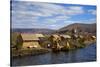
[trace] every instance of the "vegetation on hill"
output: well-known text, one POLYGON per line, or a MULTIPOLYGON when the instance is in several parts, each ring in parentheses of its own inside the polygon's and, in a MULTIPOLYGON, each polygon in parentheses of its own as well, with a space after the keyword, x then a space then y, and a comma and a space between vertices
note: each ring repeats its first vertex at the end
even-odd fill
POLYGON ((80 32, 86 32, 91 33, 95 35, 96 35, 96 23, 90 24, 77 23, 76 23, 69 25, 62 28, 57 31, 60 33, 66 33, 67 31, 67 33, 72 31, 73 29, 77 29, 79 33, 80 32))

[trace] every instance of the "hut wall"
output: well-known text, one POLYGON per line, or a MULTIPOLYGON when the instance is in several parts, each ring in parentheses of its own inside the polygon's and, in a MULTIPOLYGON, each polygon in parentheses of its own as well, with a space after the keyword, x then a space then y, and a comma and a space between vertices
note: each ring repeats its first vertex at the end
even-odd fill
POLYGON ((36 41, 32 42, 23 42, 23 48, 27 48, 27 47, 31 46, 35 47, 40 48, 40 46, 38 42, 36 41))

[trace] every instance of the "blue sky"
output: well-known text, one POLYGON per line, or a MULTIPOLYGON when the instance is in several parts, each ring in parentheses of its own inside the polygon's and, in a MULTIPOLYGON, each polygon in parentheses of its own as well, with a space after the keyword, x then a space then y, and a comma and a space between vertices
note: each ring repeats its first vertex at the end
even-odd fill
POLYGON ((12 15, 12 28, 43 28, 52 29, 56 29, 56 30, 61 28, 70 24, 77 23, 85 23, 89 24, 92 23, 96 23, 96 6, 88 5, 80 5, 68 4, 52 3, 35 2, 25 1, 12 1, 11 7, 12 7, 11 11, 12 15))

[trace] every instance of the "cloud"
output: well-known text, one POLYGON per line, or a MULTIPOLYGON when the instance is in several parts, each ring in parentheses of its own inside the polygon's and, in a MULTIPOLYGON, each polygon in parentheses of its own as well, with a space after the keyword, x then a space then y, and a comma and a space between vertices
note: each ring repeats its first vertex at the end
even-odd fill
POLYGON ((18 12, 23 12, 23 11, 27 14, 36 15, 37 16, 41 16, 43 17, 46 16, 44 17, 48 16, 52 16, 52 15, 60 13, 61 11, 58 10, 63 10, 63 7, 62 7, 58 5, 46 3, 32 2, 20 2, 18 3, 14 3, 12 6, 13 10, 20 11, 18 12))
POLYGON ((42 15, 43 13, 44 16, 48 15, 46 16, 58 15, 56 14, 67 15, 72 15, 84 13, 83 7, 81 6, 75 6, 65 7, 58 4, 44 3, 31 3, 34 5, 38 7, 38 9, 42 15))
MULTIPOLYGON (((85 13, 85 11, 83 7, 84 6, 77 6, 69 5, 71 6, 66 5, 66 6, 61 4, 47 3, 38 2, 34 2, 18 1, 13 1, 12 4, 12 11, 11 9, 12 15, 12 27, 17 28, 48 28, 57 29, 63 26, 71 23, 75 21, 70 22, 72 21, 68 19, 72 19, 73 16, 83 14, 85 13)), ((92 13, 90 14, 95 14, 95 11, 92 10, 88 12, 92 13)))
POLYGON ((71 6, 67 8, 67 12, 66 13, 70 15, 72 15, 81 14, 85 12, 86 11, 84 11, 82 6, 71 6))
POLYGON ((69 24, 78 23, 86 23, 87 24, 92 23, 96 23, 96 18, 91 18, 87 20, 79 20, 75 21, 71 20, 65 21, 62 23, 69 25, 69 24))
POLYGON ((37 16, 44 16, 42 17, 46 16, 44 17, 56 15, 58 14, 65 15, 65 14, 68 15, 73 15, 74 13, 74 15, 79 13, 79 14, 84 12, 81 6, 76 6, 66 7, 56 4, 47 3, 35 2, 20 2, 16 3, 13 3, 12 7, 14 11, 15 10, 23 13, 24 10, 25 14, 29 14, 37 16))
POLYGON ((48 18, 44 19, 44 22, 48 24, 53 24, 57 23, 61 21, 64 21, 70 18, 71 17, 69 17, 65 15, 61 15, 63 16, 58 16, 50 18, 48 18))
POLYGON ((88 12, 92 14, 92 15, 96 15, 96 10, 88 10, 88 12))

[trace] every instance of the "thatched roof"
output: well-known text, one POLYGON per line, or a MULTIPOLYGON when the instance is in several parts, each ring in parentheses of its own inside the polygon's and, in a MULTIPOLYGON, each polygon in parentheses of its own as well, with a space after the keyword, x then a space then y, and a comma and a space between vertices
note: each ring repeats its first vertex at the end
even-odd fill
POLYGON ((23 40, 39 40, 39 38, 34 34, 26 33, 22 33, 24 34, 21 34, 23 40))
POLYGON ((67 35, 59 35, 65 38, 71 38, 71 36, 67 35))
POLYGON ((44 37, 44 35, 42 34, 35 34, 37 38, 38 37, 44 37))
POLYGON ((59 35, 53 34, 55 35, 51 35, 54 36, 52 37, 59 38, 59 35))

